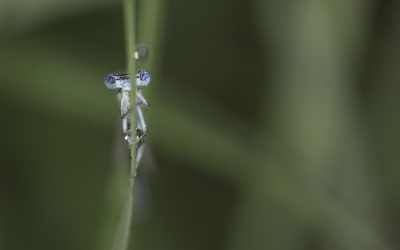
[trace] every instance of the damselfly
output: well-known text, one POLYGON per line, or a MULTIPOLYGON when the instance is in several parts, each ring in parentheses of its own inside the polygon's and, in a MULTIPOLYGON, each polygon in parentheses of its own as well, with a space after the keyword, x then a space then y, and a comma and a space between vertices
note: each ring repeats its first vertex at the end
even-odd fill
POLYGON ((130 111, 131 110, 130 93, 132 88, 130 74, 122 74, 110 73, 104 78, 104 82, 107 88, 119 91, 118 92, 118 98, 120 102, 122 125, 122 130, 125 139, 128 144, 129 148, 134 144, 136 147, 136 166, 138 166, 143 155, 143 144, 147 134, 147 127, 143 113, 142 108, 149 108, 149 104, 142 94, 141 88, 150 85, 151 76, 148 71, 141 69, 137 71, 135 78, 136 98, 135 107, 135 111, 137 124, 136 125, 135 138, 133 141, 131 136, 130 111))

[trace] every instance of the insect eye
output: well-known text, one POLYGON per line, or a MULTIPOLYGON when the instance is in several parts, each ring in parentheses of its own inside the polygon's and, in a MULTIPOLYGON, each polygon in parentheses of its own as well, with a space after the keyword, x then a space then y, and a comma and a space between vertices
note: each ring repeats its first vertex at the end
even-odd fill
POLYGON ((109 87, 110 88, 111 86, 111 88, 115 86, 116 81, 115 76, 113 73, 110 73, 106 75, 104 79, 104 81, 105 85, 109 87))
POLYGON ((145 81, 149 79, 150 77, 150 76, 149 72, 148 72, 144 70, 138 70, 137 74, 138 78, 142 81, 145 81))
POLYGON ((107 83, 111 84, 115 83, 115 79, 113 74, 108 74, 105 78, 104 82, 105 81, 107 83))

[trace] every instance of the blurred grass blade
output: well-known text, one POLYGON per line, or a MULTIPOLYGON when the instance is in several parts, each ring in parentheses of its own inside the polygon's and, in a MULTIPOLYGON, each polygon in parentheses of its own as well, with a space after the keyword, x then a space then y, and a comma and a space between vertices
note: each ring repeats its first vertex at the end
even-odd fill
MULTIPOLYGON (((128 249, 133 210, 135 180, 136 172, 136 167, 135 163, 136 159, 136 146, 131 146, 130 182, 129 189, 127 193, 125 203, 120 220, 115 236, 114 241, 113 250, 124 250, 128 249)), ((135 73, 135 62, 132 55, 133 55, 135 47, 135 34, 136 30, 135 15, 135 0, 124 0, 123 3, 124 21, 125 29, 126 51, 126 67, 130 75, 133 77, 135 73)), ((134 107, 136 100, 136 88, 133 86, 130 95, 131 107, 134 107)), ((131 122, 132 125, 136 124, 136 117, 134 113, 134 109, 132 109, 131 122)))

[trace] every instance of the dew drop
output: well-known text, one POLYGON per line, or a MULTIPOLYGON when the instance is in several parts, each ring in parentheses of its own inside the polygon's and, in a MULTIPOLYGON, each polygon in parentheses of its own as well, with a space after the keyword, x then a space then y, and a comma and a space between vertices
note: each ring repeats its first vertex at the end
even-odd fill
POLYGON ((137 45, 137 46, 133 56, 135 60, 139 61, 143 61, 147 59, 149 52, 149 51, 148 47, 144 44, 141 44, 137 45))

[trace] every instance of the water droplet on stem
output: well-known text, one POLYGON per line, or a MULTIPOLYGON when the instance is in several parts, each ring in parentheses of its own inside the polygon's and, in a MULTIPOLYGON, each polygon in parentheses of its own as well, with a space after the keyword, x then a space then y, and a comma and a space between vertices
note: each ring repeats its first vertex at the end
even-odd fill
POLYGON ((137 61, 143 61, 147 59, 149 52, 149 51, 148 47, 144 44, 140 44, 136 46, 136 49, 133 55, 134 59, 137 61))

